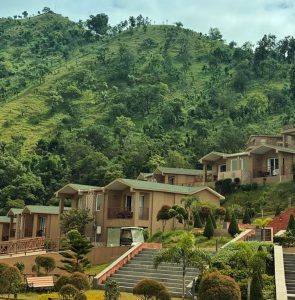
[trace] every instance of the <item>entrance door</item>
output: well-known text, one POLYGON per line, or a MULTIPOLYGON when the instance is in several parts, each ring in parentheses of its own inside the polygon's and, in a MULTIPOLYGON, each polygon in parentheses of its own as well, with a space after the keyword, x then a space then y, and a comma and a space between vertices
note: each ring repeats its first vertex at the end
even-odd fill
POLYGON ((133 210, 133 199, 131 195, 126 195, 125 203, 125 207, 126 211, 132 212, 133 210))
POLYGON ((271 176, 278 176, 279 174, 279 159, 277 158, 269 158, 267 162, 268 162, 268 171, 271 176))

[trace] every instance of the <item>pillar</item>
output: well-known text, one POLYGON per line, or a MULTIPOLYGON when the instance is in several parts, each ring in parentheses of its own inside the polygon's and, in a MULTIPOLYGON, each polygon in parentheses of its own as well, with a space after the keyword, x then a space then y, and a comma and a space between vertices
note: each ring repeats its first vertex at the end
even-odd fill
POLYGON ((208 167, 207 163, 204 163, 203 166, 203 182, 204 186, 207 180, 207 167, 208 167))
POLYGON ((32 237, 36 237, 37 232, 38 218, 38 214, 34 214, 33 221, 32 236, 32 237))

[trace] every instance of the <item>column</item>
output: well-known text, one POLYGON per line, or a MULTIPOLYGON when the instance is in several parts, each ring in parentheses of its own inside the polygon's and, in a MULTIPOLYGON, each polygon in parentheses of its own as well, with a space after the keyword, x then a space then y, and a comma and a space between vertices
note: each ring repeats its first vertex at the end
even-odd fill
POLYGON ((283 160, 283 155, 280 151, 278 154, 279 168, 279 182, 282 182, 282 175, 284 175, 283 160))
POLYGON ((13 238, 12 234, 13 230, 13 222, 14 216, 12 216, 14 215, 10 216, 9 231, 9 241, 11 237, 13 238))
POLYGON ((32 237, 36 237, 37 231, 38 215, 39 214, 34 214, 33 220, 32 237))
POLYGON ((207 167, 208 167, 207 163, 203 163, 203 184, 204 186, 207 180, 207 167))

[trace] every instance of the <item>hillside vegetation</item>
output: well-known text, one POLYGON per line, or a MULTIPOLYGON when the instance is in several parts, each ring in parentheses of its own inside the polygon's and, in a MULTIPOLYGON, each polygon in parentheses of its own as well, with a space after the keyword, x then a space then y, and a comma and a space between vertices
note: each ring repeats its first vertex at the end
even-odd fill
POLYGON ((182 24, 170 25, 150 25, 149 20, 140 16, 124 21, 112 28, 107 25, 107 16, 91 17, 85 22, 75 23, 46 9, 42 15, 22 19, 0 18, 0 202, 4 211, 13 205, 21 206, 25 203, 49 203, 54 191, 69 180, 87 184, 103 185, 117 177, 135 177, 139 171, 148 171, 160 164, 172 167, 196 167, 198 159, 204 154, 212 150, 233 152, 243 148, 249 134, 279 132, 282 126, 294 122, 295 70, 293 66, 295 51, 295 41, 291 36, 278 42, 273 35, 265 35, 254 48, 249 42, 238 48, 235 42, 225 43, 218 29, 211 29, 208 35, 182 28, 182 24))

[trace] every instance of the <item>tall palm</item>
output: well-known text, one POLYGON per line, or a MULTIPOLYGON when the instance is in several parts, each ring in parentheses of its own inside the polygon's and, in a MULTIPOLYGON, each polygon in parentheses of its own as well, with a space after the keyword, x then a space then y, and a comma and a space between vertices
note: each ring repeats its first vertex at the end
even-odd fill
POLYGON ((181 203, 182 203, 188 215, 187 224, 186 228, 189 230, 190 223, 192 220, 192 215, 193 205, 198 202, 199 202, 199 198, 195 196, 188 196, 182 199, 181 198, 181 203))
POLYGON ((187 268, 191 267, 195 267, 199 269, 202 274, 206 265, 210 264, 210 256, 206 252, 199 249, 195 247, 195 238, 193 234, 187 232, 182 234, 178 242, 173 246, 169 248, 164 249, 157 254, 154 258, 154 265, 156 269, 160 264, 165 262, 168 263, 172 263, 180 265, 182 268, 182 297, 184 300, 185 292, 185 279, 187 268))

